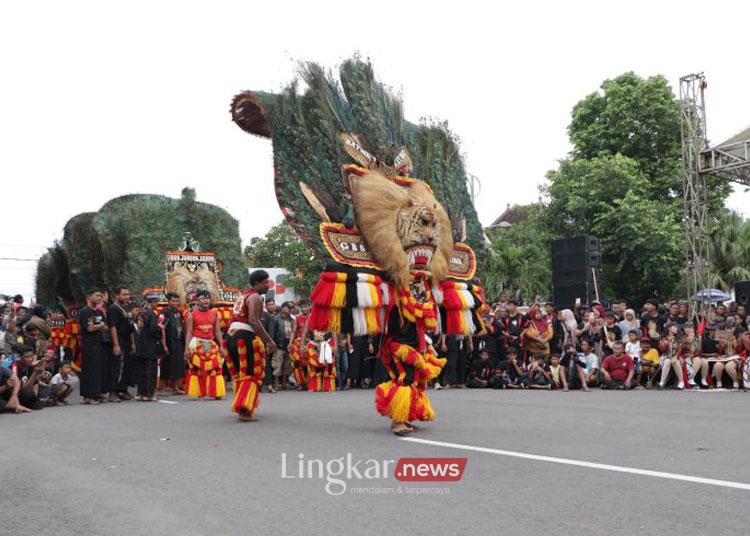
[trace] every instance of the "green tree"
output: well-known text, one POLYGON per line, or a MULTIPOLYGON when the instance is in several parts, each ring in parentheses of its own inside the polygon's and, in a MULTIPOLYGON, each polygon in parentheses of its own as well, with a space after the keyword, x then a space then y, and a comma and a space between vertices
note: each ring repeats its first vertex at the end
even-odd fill
POLYGON ((244 251, 245 262, 248 267, 276 267, 286 269, 292 276, 288 281, 289 286, 293 287, 298 295, 309 296, 317 281, 320 273, 324 268, 323 264, 311 251, 286 222, 282 222, 271 228, 264 237, 253 237, 244 251))
POLYGON ((574 158, 561 161, 559 169, 547 173, 548 184, 542 187, 542 191, 549 200, 544 215, 548 227, 561 237, 573 236, 583 234, 593 234, 594 223, 598 217, 612 208, 615 201, 624 197, 629 192, 633 192, 639 196, 647 196, 648 180, 634 159, 617 154, 613 156, 608 155, 590 159, 574 158))
POLYGON ((601 84, 601 91, 587 96, 573 108, 572 121, 568 129, 571 142, 574 146, 573 156, 578 160, 618 154, 634 159, 649 180, 649 193, 659 199, 668 199, 681 190, 679 104, 664 76, 653 76, 644 80, 631 71, 601 84))
POLYGON ((526 219, 507 228, 493 230, 489 232, 491 245, 483 257, 483 266, 480 274, 485 292, 489 299, 494 299, 503 290, 514 296, 518 294, 527 302, 532 302, 537 295, 551 299, 551 262, 550 255, 551 235, 540 213, 544 207, 536 204, 519 207, 514 207, 516 211, 524 212, 528 215, 526 219))
POLYGON ((736 212, 727 210, 722 213, 714 225, 711 235, 711 249, 712 273, 713 285, 728 291, 733 287, 736 281, 750 279, 750 221, 746 219, 736 212))
POLYGON ((640 304, 650 297, 666 299, 673 295, 680 281, 679 275, 684 261, 684 239, 680 221, 673 211, 665 211, 662 203, 630 191, 624 197, 614 200, 610 206, 597 216, 592 228, 593 234, 599 236, 605 277, 605 295, 611 298, 625 298, 633 304, 640 304))

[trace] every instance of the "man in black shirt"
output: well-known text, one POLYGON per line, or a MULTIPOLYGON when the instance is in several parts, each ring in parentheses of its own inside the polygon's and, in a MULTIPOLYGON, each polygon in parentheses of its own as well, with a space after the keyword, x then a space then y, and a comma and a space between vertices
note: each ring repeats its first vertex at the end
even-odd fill
POLYGON ((520 338, 522 333, 527 327, 527 319, 517 311, 518 302, 514 300, 507 301, 506 307, 508 315, 504 320, 503 325, 508 347, 512 346, 519 350, 521 346, 520 338))
POLYGON ((161 380, 171 387, 173 393, 179 395, 184 394, 181 384, 184 378, 185 370, 183 355, 184 351, 183 335, 184 329, 182 315, 179 310, 179 295, 172 293, 167 293, 168 307, 159 315, 159 323, 162 333, 162 345, 165 357, 161 369, 161 380))
POLYGON ((495 368, 490 359, 490 355, 488 350, 481 350, 479 353, 479 359, 474 361, 471 366, 469 377, 468 387, 475 388, 486 388, 491 386, 491 383, 495 375, 495 368))
POLYGON ((78 314, 82 344, 82 363, 80 389, 84 404, 98 404, 103 392, 102 380, 105 376, 105 369, 107 357, 107 352, 104 344, 103 333, 110 331, 104 313, 98 309, 102 302, 102 294, 98 288, 89 288, 86 293, 86 299, 87 305, 80 310, 78 314))
POLYGON ((115 302, 108 307, 107 316, 112 344, 108 357, 107 382, 104 388, 109 391, 109 402, 118 402, 122 399, 128 400, 132 398, 128 390, 128 385, 133 384, 134 363, 135 343, 133 335, 133 326, 132 317, 126 309, 131 299, 131 293, 127 285, 118 285, 115 289, 115 302))
POLYGON ((156 401, 155 394, 157 371, 157 358, 158 348, 161 343, 161 331, 154 309, 156 303, 159 299, 157 295, 147 295, 145 305, 140 311, 138 322, 138 338, 136 348, 136 357, 139 361, 137 369, 139 372, 137 401, 156 401))
POLYGON ((657 300, 653 299, 648 299, 644 306, 645 312, 641 318, 641 332, 644 336, 648 336, 652 342, 652 347, 657 348, 663 332, 666 320, 664 316, 660 315, 659 310, 659 304, 657 300))
POLYGON ((496 373, 496 377, 492 384, 494 388, 506 387, 507 388, 527 388, 529 380, 522 367, 518 362, 518 349, 514 346, 507 348, 506 359, 497 366, 496 373))

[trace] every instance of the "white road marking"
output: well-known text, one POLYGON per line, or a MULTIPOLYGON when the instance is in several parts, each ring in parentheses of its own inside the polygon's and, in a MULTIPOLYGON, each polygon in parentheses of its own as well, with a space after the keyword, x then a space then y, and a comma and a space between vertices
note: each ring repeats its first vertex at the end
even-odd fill
POLYGON ((750 484, 746 483, 736 482, 649 470, 577 460, 539 455, 483 447, 406 437, 408 438, 398 438, 404 441, 464 450, 474 451, 513 457, 596 469, 676 480, 708 485, 738 489, 750 491, 750 484))
POLYGON ((179 402, 174 401, 160 400, 162 399, 158 400, 159 403, 170 404, 179 404, 179 402))

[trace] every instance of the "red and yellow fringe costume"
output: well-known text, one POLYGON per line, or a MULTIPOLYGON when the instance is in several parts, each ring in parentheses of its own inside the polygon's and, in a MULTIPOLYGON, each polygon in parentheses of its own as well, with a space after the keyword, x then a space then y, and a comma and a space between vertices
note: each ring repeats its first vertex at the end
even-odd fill
POLYGON ((234 398, 231 407, 231 411, 252 416, 259 405, 260 399, 260 390, 263 380, 266 362, 265 346, 259 337, 254 337, 252 344, 252 369, 248 357, 248 350, 244 339, 237 340, 237 349, 239 356, 239 370, 237 370, 232 359, 228 359, 227 362, 233 384, 234 398))
MULTIPOLYGON (((319 360, 320 358, 318 350, 312 341, 307 344, 307 354, 309 373, 307 385, 310 392, 332 392, 336 390, 336 356, 333 354, 333 363, 329 364, 322 364, 319 360)), ((328 344, 332 346, 332 341, 324 342, 320 344, 328 344)))
POLYGON ((185 388, 187 396, 196 398, 209 397, 218 399, 226 396, 226 386, 222 371, 224 361, 218 344, 212 340, 209 352, 205 352, 200 341, 194 338, 191 344, 195 344, 188 363, 188 369, 185 376, 185 388))
POLYGON ((444 358, 437 358, 429 346, 423 354, 409 345, 392 341, 384 343, 381 349, 381 358, 388 369, 391 380, 378 385, 375 390, 375 405, 377 410, 381 415, 389 417, 396 422, 402 422, 414 420, 427 421, 433 420, 435 414, 425 390, 428 382, 438 376, 446 362, 444 358))
POLYGON ((306 352, 301 352, 301 339, 298 337, 293 341, 290 353, 290 358, 292 365, 293 376, 296 384, 303 387, 307 385, 308 377, 308 357, 306 352))

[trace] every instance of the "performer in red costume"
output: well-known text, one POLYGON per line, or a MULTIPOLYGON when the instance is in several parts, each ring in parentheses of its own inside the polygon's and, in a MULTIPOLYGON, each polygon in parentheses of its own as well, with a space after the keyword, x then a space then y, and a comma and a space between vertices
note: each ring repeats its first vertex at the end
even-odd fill
POLYGON ((297 386, 297 390, 302 390, 306 389, 308 378, 308 361, 306 349, 307 347, 308 332, 307 325, 310 313, 310 304, 309 300, 304 300, 300 303, 301 313, 295 317, 295 330, 292 342, 289 348, 290 358, 292 362, 294 379, 297 386))
POLYGON ((219 400, 224 398, 226 394, 226 388, 222 370, 224 360, 221 353, 223 343, 218 313, 210 309, 210 295, 208 291, 202 290, 196 293, 198 308, 194 310, 187 316, 186 325, 186 347, 184 356, 188 366, 185 379, 186 393, 189 397, 200 399, 207 397, 219 400))
POLYGON ((263 270, 256 270, 250 274, 250 288, 241 295, 235 304, 228 333, 227 348, 230 357, 228 364, 233 382, 234 398, 231 408, 242 421, 255 421, 255 411, 259 404, 259 394, 263 379, 267 354, 273 355, 276 350, 276 345, 266 331, 260 321, 263 304, 263 296, 269 289, 269 274, 263 270))

